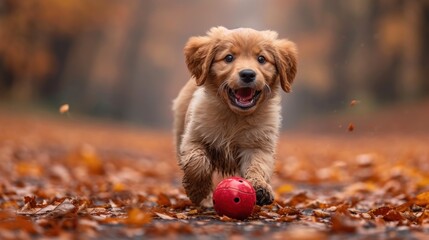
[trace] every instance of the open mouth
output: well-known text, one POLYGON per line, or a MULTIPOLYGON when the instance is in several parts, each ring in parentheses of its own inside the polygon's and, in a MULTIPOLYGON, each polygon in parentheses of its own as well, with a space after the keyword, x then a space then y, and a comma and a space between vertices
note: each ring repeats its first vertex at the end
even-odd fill
POLYGON ((249 87, 243 87, 245 88, 233 89, 229 89, 229 97, 233 105, 234 105, 244 110, 252 107, 255 106, 261 92, 249 87))

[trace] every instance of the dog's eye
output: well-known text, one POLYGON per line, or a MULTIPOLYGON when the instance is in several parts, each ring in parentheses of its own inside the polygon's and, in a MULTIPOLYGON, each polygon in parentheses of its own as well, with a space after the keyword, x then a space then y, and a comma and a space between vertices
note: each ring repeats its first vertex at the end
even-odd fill
POLYGON ((229 55, 226 55, 225 59, 224 57, 225 62, 229 63, 233 61, 234 59, 234 58, 231 54, 227 54, 229 55))
POLYGON ((264 56, 259 56, 258 58, 258 62, 262 64, 266 63, 266 60, 264 56))

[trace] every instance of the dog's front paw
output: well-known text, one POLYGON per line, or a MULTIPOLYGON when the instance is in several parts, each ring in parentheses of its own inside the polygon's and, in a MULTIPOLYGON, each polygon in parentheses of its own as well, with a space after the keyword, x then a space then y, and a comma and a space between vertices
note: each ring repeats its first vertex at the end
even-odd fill
POLYGON ((270 186, 264 187, 258 186, 260 187, 255 187, 256 195, 256 204, 260 206, 272 204, 274 200, 274 196, 270 186))

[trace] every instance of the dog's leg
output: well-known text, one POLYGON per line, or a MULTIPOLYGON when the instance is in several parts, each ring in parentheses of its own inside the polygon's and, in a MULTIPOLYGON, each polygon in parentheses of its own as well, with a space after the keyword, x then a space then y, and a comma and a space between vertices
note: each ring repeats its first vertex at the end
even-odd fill
POLYGON ((266 153, 260 150, 246 150, 242 156, 241 163, 241 175, 252 183, 254 188, 256 192, 257 201, 257 205, 261 206, 270 204, 274 201, 274 197, 272 189, 269 184, 272 173, 273 172, 274 160, 272 153, 266 153))
POLYGON ((186 144, 187 147, 181 152, 180 161, 179 165, 184 172, 184 176, 182 182, 188 196, 193 203, 198 205, 211 193, 212 189, 212 175, 213 171, 212 166, 205 150, 203 147, 196 144, 186 144))

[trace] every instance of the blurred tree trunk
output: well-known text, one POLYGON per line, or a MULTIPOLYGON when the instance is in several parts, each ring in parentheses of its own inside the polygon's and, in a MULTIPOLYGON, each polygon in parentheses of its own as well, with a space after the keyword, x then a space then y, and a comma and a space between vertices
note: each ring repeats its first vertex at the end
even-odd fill
POLYGON ((330 56, 328 58, 332 69, 331 71, 333 83, 330 93, 327 97, 327 103, 331 105, 327 109, 337 109, 348 99, 350 90, 349 86, 350 82, 349 80, 350 76, 347 70, 352 52, 352 44, 350 44, 356 36, 356 27, 357 23, 354 15, 347 6, 347 3, 340 1, 331 1, 329 7, 328 11, 335 15, 338 20, 334 26, 336 29, 335 31, 337 36, 331 46, 333 46, 330 56), (341 21, 341 19, 348 19, 348 21, 341 21))
POLYGON ((115 110, 118 117, 124 120, 140 122, 144 123, 149 126, 162 126, 165 122, 160 106, 165 106, 166 99, 163 93, 166 87, 163 81, 162 70, 157 68, 157 66, 152 62, 148 56, 146 41, 149 37, 147 35, 150 28, 149 22, 154 11, 154 2, 150 1, 137 1, 132 17, 131 27, 128 32, 126 47, 124 50, 124 56, 121 77, 117 90, 115 94, 117 104, 115 110))
POLYGON ((421 6, 422 10, 421 17, 421 22, 419 32, 421 32, 420 39, 422 49, 420 51, 420 64, 419 66, 421 70, 422 91, 422 95, 428 97, 429 95, 429 39, 429 4, 427 1, 421 6))
MULTIPOLYGON (((121 68, 120 77, 114 97, 116 104, 115 103, 114 114, 116 115, 121 119, 128 119, 132 113, 131 113, 135 108, 136 103, 132 101, 135 100, 134 95, 136 86, 138 89, 138 81, 142 81, 149 83, 150 81, 140 78, 141 71, 145 73, 148 69, 147 63, 140 63, 140 56, 143 52, 142 42, 144 42, 151 9, 151 1, 138 1, 134 3, 131 16, 131 25, 128 30, 124 49, 122 49, 124 55, 121 68)), ((142 95, 146 93, 141 92, 142 95)))

